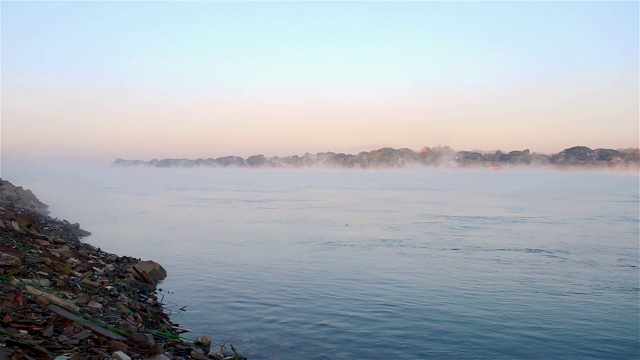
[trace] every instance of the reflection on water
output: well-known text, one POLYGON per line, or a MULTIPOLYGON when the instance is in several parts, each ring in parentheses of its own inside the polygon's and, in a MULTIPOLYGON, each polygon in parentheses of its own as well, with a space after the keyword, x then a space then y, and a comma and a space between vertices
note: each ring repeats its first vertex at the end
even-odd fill
POLYGON ((193 337, 207 332, 217 342, 232 342, 252 359, 296 359, 355 358, 359 359, 540 358, 638 358, 639 331, 638 246, 638 174, 596 172, 452 170, 332 171, 109 168, 70 174, 61 172, 45 178, 22 174, 22 179, 6 178, 33 189, 57 216, 79 222, 94 234, 88 241, 109 251, 158 260, 171 274, 164 284, 166 302, 176 310, 172 319, 193 330, 193 337))

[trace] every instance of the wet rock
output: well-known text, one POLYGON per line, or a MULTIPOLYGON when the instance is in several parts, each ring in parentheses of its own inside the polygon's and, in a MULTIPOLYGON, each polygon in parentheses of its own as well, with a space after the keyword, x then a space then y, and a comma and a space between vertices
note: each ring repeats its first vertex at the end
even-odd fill
POLYGON ((209 353, 211 345, 211 341, 210 337, 206 335, 203 335, 196 338, 196 346, 198 346, 202 348, 204 352, 205 353, 209 353))

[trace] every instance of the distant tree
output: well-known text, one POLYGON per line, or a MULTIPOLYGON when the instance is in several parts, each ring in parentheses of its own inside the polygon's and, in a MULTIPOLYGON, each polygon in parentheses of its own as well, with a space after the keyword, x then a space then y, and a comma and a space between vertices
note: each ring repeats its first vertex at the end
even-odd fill
POLYGON ((265 155, 259 154, 261 155, 255 155, 251 156, 246 159, 246 165, 248 166, 255 167, 259 167, 264 165, 267 163, 267 159, 263 156, 265 155))

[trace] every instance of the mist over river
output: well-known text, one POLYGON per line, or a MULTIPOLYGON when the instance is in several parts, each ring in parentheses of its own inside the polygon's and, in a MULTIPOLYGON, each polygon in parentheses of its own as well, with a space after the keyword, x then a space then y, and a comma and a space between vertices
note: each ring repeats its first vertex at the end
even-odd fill
POLYGON ((484 169, 306 170, 185 168, 178 169, 62 166, 23 167, 4 163, 2 178, 31 190, 49 207, 53 216, 77 222, 94 234, 84 240, 109 252, 159 261, 170 275, 160 286, 174 321, 191 330, 190 337, 208 333, 215 343, 230 342, 251 359, 639 359, 639 179, 637 171, 588 170, 574 171, 529 168, 493 171, 484 169))

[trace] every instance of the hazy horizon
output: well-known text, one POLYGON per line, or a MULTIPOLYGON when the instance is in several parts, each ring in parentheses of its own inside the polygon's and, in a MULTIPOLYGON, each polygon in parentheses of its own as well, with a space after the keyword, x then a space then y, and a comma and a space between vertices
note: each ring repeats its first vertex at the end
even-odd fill
POLYGON ((527 149, 548 155, 579 144, 593 149, 639 147, 638 30, 639 4, 635 2, 253 2, 65 2, 2 2, 2 127, 2 160, 46 161, 53 159, 108 162, 114 159, 197 158, 262 155, 269 157, 323 152, 354 153, 387 147, 417 150, 424 146, 445 145, 457 150, 507 151, 527 149))

